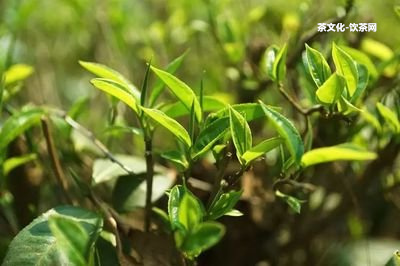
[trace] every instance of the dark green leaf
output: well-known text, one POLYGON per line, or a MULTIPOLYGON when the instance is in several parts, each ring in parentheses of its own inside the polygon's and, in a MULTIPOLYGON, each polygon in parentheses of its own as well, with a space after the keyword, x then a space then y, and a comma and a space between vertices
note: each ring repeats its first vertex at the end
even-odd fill
POLYGON ((269 119, 274 127, 280 135, 284 138, 287 148, 297 164, 299 164, 304 152, 304 148, 302 140, 297 130, 291 122, 285 117, 276 111, 264 104, 264 103, 260 102, 261 105, 266 115, 269 119))
POLYGON ((184 172, 189 166, 189 164, 187 160, 184 155, 180 152, 176 150, 174 150, 170 151, 164 152, 160 154, 161 156, 162 157, 173 163, 176 166, 180 172, 184 172))
MULTIPOLYGON (((90 240, 89 247, 92 246, 101 230, 102 226, 102 220, 97 214, 81 208, 69 206, 62 206, 50 210, 36 219, 23 229, 13 240, 10 245, 6 256, 3 262, 3 266, 25 265, 23 266, 66 265, 74 265, 70 260, 59 251, 63 248, 53 235, 49 226, 49 219, 55 216, 70 220, 80 224, 85 231, 85 235, 89 236, 90 240)), ((84 252, 87 250, 80 250, 84 252)))
POLYGON ((194 160, 209 150, 210 150, 213 145, 228 132, 229 126, 229 117, 223 117, 219 118, 206 126, 199 134, 193 146, 192 153, 192 159, 194 160))
POLYGON ((394 252, 393 255, 390 259, 385 265, 386 266, 400 266, 400 250, 399 252, 398 250, 394 252))
POLYGON ((140 98, 140 104, 141 106, 145 106, 145 103, 147 94, 148 84, 148 80, 150 68, 151 63, 150 61, 147 65, 147 66, 144 79, 143 81, 141 93, 140 98))
POLYGON ((197 225, 192 233, 185 239, 182 249, 188 257, 192 258, 198 256, 202 252, 207 249, 213 246, 220 241, 225 233, 225 227, 221 224, 216 222, 208 221, 197 225))
POLYGON ((358 77, 357 88, 355 92, 352 97, 351 96, 350 102, 355 103, 363 93, 365 90, 368 84, 369 79, 369 75, 367 67, 363 65, 357 63, 356 65, 358 73, 358 77))
POLYGON ((231 211, 239 200, 241 196, 242 192, 243 191, 232 191, 225 193, 221 194, 217 200, 212 204, 208 212, 207 219, 211 220, 215 220, 231 211))
POLYGON ((4 152, 7 145, 12 141, 18 136, 31 127, 36 124, 40 122, 40 118, 44 113, 42 109, 36 108, 30 108, 14 114, 5 121, 1 128, 0 133, 0 153, 4 152))
POLYGON ((89 253, 90 236, 86 232, 84 228, 77 222, 69 218, 65 218, 61 216, 51 216, 48 221, 50 229, 58 244, 58 249, 69 261, 72 265, 81 266, 87 266, 87 260, 84 258, 88 257, 89 253))

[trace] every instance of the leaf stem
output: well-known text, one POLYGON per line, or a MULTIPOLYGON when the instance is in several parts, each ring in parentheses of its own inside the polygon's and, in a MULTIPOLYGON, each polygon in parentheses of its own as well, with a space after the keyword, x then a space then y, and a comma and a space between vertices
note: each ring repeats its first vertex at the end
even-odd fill
POLYGON ((145 140, 145 149, 146 171, 146 195, 145 216, 145 231, 148 232, 150 231, 151 222, 152 204, 152 189, 153 185, 154 167, 154 161, 152 151, 152 140, 150 137, 146 137, 145 140))

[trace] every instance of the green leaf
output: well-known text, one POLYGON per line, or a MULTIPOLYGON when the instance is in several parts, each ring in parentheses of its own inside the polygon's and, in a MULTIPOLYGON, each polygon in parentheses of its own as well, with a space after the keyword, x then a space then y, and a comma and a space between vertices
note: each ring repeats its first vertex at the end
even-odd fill
POLYGON ((44 113, 42 109, 36 108, 28 108, 27 110, 23 110, 19 112, 14 114, 5 121, 1 128, 0 133, 0 153, 4 152, 8 144, 12 141, 18 136, 34 125, 40 122, 40 118, 44 113))
POLYGON ((208 124, 199 134, 193 146, 191 158, 194 160, 212 148, 212 146, 228 132, 229 127, 230 123, 229 121, 229 117, 222 117, 208 124))
POLYGON ((265 140, 248 150, 242 155, 242 159, 246 162, 246 166, 256 159, 264 155, 264 154, 277 147, 283 142, 283 139, 279 137, 269 139, 265 140))
POLYGON ((350 143, 346 143, 328 147, 318 148, 309 151, 304 154, 301 160, 302 167, 307 167, 312 165, 334 161, 349 160, 373 160, 377 157, 376 153, 367 151, 363 147, 350 143))
MULTIPOLYGON (((162 107, 161 110, 165 112, 169 117, 175 118, 187 115, 190 113, 188 109, 184 106, 182 102, 175 102, 177 103, 168 104, 162 107)), ((204 96, 203 99, 203 112, 207 112, 218 111, 223 108, 227 105, 222 101, 212 96, 204 96)))
POLYGON ((274 75, 276 79, 275 81, 277 82, 281 82, 285 79, 286 71, 286 60, 287 48, 287 44, 285 44, 280 50, 278 54, 277 53, 276 58, 273 65, 273 75, 274 75))
POLYGON ((232 209, 232 210, 224 214, 225 216, 238 217, 243 216, 244 214, 238 210, 234 209, 232 209))
POLYGON ((351 56, 344 51, 334 43, 333 42, 332 53, 333 61, 334 61, 336 68, 338 74, 342 75, 345 79, 346 81, 347 91, 350 97, 354 94, 357 88, 358 74, 357 70, 356 63, 351 57, 351 56))
POLYGON ((161 111, 156 109, 141 108, 144 112, 146 115, 159 124, 169 131, 175 136, 184 144, 188 147, 190 147, 192 143, 189 135, 185 128, 172 118, 171 118, 161 111))
POLYGON ((390 127, 395 133, 399 133, 400 131, 400 123, 396 113, 387 107, 382 104, 378 102, 377 104, 376 102, 376 106, 379 112, 384 119, 390 127))
POLYGON ((326 104, 333 104, 337 102, 341 95, 345 85, 345 81, 344 78, 336 73, 334 73, 317 89, 316 94, 317 97, 320 102, 326 104))
POLYGON ((246 120, 240 113, 236 111, 232 108, 229 109, 230 125, 230 130, 233 142, 236 149, 236 154, 239 160, 243 165, 246 162, 242 160, 242 156, 246 151, 252 147, 252 138, 251 131, 248 124, 247 124, 246 120))
POLYGON ((188 169, 189 165, 188 161, 182 153, 176 150, 171 150, 173 151, 169 151, 161 153, 161 157, 171 162, 177 167, 180 172, 183 172, 188 169))
POLYGON ((195 227, 197 225, 202 221, 203 217, 204 210, 200 203, 200 202, 190 191, 186 189, 182 198, 179 206, 178 217, 179 222, 189 231, 192 231, 195 227))
POLYGON ((260 101, 260 103, 266 115, 269 119, 274 127, 284 140, 287 147, 291 155, 297 164, 299 164, 304 152, 304 148, 302 140, 297 130, 292 123, 285 117, 276 111, 266 105, 260 101))
MULTIPOLYGON (((243 114, 243 116, 246 120, 248 122, 261 118, 266 117, 266 115, 263 108, 261 104, 257 103, 246 103, 242 104, 236 104, 229 106, 241 114, 243 114)), ((220 117, 230 116, 229 115, 229 107, 227 107, 215 113, 215 116, 220 117)), ((270 108, 277 111, 282 109, 283 108, 267 105, 270 108)))
POLYGON ((79 61, 79 64, 84 68, 93 74, 100 78, 111 80, 117 83, 122 85, 126 90, 129 93, 134 96, 135 100, 140 98, 140 93, 138 89, 126 78, 123 75, 116 71, 104 65, 96 63, 91 62, 79 61))
POLYGON ((353 112, 362 112, 364 111, 360 109, 355 106, 350 102, 349 102, 342 94, 338 103, 338 108, 339 112, 341 112, 345 115, 347 115, 353 112))
MULTIPOLYGON (((158 98, 162 92, 164 88, 164 83, 161 79, 157 79, 156 83, 152 89, 150 94, 149 99, 150 106, 154 106, 155 103, 158 98)), ((188 52, 188 50, 187 50, 180 56, 175 59, 170 63, 168 65, 166 68, 166 72, 171 73, 169 74, 174 74, 181 65, 188 52)))
POLYGON ((151 66, 151 70, 166 84, 174 95, 183 103, 186 108, 190 111, 193 101, 194 103, 194 108, 196 115, 197 121, 201 122, 202 118, 202 113, 200 105, 198 100, 195 94, 191 88, 185 83, 169 73, 151 66))
POLYGON ((171 190, 169 195, 168 208, 168 212, 171 223, 173 230, 179 229, 180 224, 187 231, 193 231, 194 227, 202 221, 204 213, 204 208, 198 199, 187 189, 180 185, 175 185, 171 190))
POLYGON ((185 191, 184 187, 180 185, 175 185, 170 191, 168 201, 168 214, 171 225, 173 230, 177 229, 177 225, 179 225, 179 218, 180 204, 185 193, 185 191))
POLYGON ((188 257, 195 257, 205 250, 215 245, 221 240, 225 233, 225 228, 222 224, 215 222, 211 221, 207 221, 200 224, 195 227, 193 232, 185 240, 182 249, 188 257))
POLYGON ((301 210, 301 204, 305 201, 301 200, 300 200, 294 197, 283 193, 278 190, 275 192, 276 196, 277 196, 283 199, 294 212, 300 214, 301 210))
MULTIPOLYGON (((117 211, 122 212, 129 212, 135 210, 139 208, 145 207, 146 198, 147 184, 145 178, 145 172, 140 175, 126 175, 119 177, 114 187, 112 195, 112 201, 113 205, 117 211)), ((156 173, 153 177, 152 192, 152 196, 151 201, 155 202, 161 198, 165 193, 169 189, 174 185, 175 179, 171 174, 165 173, 156 173)))
POLYGON ((49 218, 48 222, 52 233, 56 239, 56 241, 58 244, 58 249, 69 261, 73 265, 79 266, 83 266, 87 265, 87 261, 84 257, 88 257, 90 249, 89 248, 89 244, 90 238, 83 227, 77 222, 71 219, 66 218, 57 216, 53 216, 49 218))
POLYGON ((17 157, 13 157, 6 160, 3 165, 3 172, 4 176, 6 176, 10 173, 9 172, 18 167, 22 165, 37 159, 37 155, 32 153, 30 154, 29 154, 17 157))
POLYGON ((394 5, 394 10, 397 16, 400 18, 400 5, 396 5, 395 7, 394 5))
MULTIPOLYGON (((84 238, 89 235, 90 241, 88 247, 91 247, 95 241, 102 228, 102 219, 97 214, 81 208, 70 206, 57 207, 48 211, 36 219, 18 233, 11 243, 2 265, 6 266, 21 265, 27 266, 62 265, 76 265, 66 256, 58 250, 63 250, 63 244, 52 233, 49 224, 49 220, 54 217, 60 217, 78 223, 85 231, 84 235, 80 235, 81 231, 75 231, 76 236, 84 238)), ((68 231, 68 236, 72 231, 68 231)), ((82 253, 87 250, 81 250, 82 253)))
POLYGON ((357 63, 365 66, 370 76, 374 79, 378 76, 378 72, 374 64, 368 56, 363 52, 359 50, 346 46, 340 46, 340 48, 344 50, 346 53, 350 55, 352 59, 354 59, 357 63))
POLYGON ((32 74, 34 70, 31 66, 24 64, 15 64, 10 67, 4 74, 4 82, 5 86, 7 86, 14 83, 25 80, 27 78, 32 74))
POLYGON ((242 191, 232 191, 225 193, 221 194, 217 200, 210 206, 207 216, 207 219, 211 220, 215 220, 224 215, 225 215, 231 211, 232 211, 237 202, 239 201, 242 193, 242 191))
POLYGON ((151 63, 150 61, 147 65, 147 66, 143 82, 142 87, 140 98, 140 104, 141 106, 145 106, 146 99, 148 86, 148 80, 150 68, 150 63, 151 63))
POLYGON ((324 57, 320 52, 315 49, 312 48, 306 44, 306 54, 308 69, 311 76, 317 87, 320 87, 331 75, 331 70, 327 62, 324 57))
POLYGON ((400 266, 400 251, 398 250, 394 252, 392 257, 390 259, 385 265, 386 266, 400 266))
POLYGON ((103 79, 97 78, 91 80, 92 85, 97 88, 118 99, 128 105, 133 110, 134 110, 137 114, 139 110, 138 110, 136 98, 131 94, 125 90, 122 84, 114 81, 110 79, 103 79))
POLYGON ((361 113, 362 117, 377 130, 378 133, 382 132, 382 128, 378 119, 365 108, 364 107, 361 113))

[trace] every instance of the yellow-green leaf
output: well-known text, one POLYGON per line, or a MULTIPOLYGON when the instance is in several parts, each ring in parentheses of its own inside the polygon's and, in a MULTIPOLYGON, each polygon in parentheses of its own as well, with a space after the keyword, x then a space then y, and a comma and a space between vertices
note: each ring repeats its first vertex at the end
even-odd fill
POLYGON ((115 97, 129 106, 133 110, 138 114, 138 110, 136 98, 131 94, 125 90, 124 86, 122 84, 110 79, 97 78, 91 80, 92 85, 97 88, 105 92, 110 95, 115 97))
POLYGON ((193 103, 197 121, 202 121, 202 111, 198 100, 195 94, 191 88, 186 84, 182 81, 173 75, 165 71, 158 69, 151 65, 151 70, 163 81, 174 95, 185 105, 186 109, 190 112, 193 103))
POLYGON ((333 42, 332 55, 333 59, 336 67, 337 73, 341 75, 345 78, 346 82, 347 90, 350 97, 354 94, 357 88, 358 74, 355 62, 351 57, 349 54, 348 54, 334 43, 333 42))
POLYGON ((304 152, 304 148, 302 140, 297 130, 292 123, 285 117, 281 114, 266 105, 260 101, 260 103, 266 115, 269 119, 274 127, 277 131, 284 139, 287 147, 289 151, 296 163, 300 163, 301 158, 304 152))
POLYGON ((265 140, 248 150, 243 154, 242 158, 246 163, 246 165, 248 165, 253 161, 258 158, 264 155, 264 154, 277 147, 282 143, 283 143, 283 138, 277 137, 265 140))
POLYGON ((184 144, 188 147, 192 146, 191 145, 191 140, 189 135, 185 128, 181 125, 178 122, 161 111, 156 109, 142 108, 141 108, 144 112, 146 115, 159 124, 169 131, 174 135, 184 144))
POLYGON ((357 145, 350 143, 346 143, 342 144, 328 147, 317 148, 309 151, 304 154, 301 160, 302 167, 307 167, 312 165, 334 161, 353 160, 359 161, 360 160, 372 160, 377 157, 376 153, 367 150, 357 145))
POLYGON ((345 82, 344 78, 340 75, 336 73, 334 73, 320 86, 316 92, 317 97, 319 101, 325 104, 332 104, 336 102, 340 97, 344 88, 345 84, 345 82))
POLYGON ((30 66, 25 64, 15 64, 10 67, 4 74, 4 81, 6 86, 13 83, 24 80, 30 76, 33 72, 34 71, 33 67, 30 66))
POLYGON ((248 124, 246 120, 240 113, 236 111, 232 108, 229 108, 230 126, 230 130, 233 142, 236 149, 236 154, 240 162, 243 164, 246 162, 242 160, 242 156, 246 151, 252 147, 252 138, 251 131, 248 124))
POLYGON ((400 123, 396 113, 387 107, 382 104, 378 102, 377 104, 376 102, 376 106, 379 112, 391 128, 395 133, 399 133, 400 131, 400 123))

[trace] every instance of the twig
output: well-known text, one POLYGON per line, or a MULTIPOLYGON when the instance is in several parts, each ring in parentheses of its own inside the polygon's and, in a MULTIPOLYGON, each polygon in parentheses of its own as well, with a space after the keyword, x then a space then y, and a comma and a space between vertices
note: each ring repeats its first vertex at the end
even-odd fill
POLYGON ((152 206, 152 189, 153 183, 154 167, 154 163, 152 151, 152 142, 151 138, 149 138, 145 140, 145 148, 146 172, 146 188, 147 186, 146 193, 145 217, 145 231, 148 232, 150 231, 151 222, 152 206))
POLYGON ((69 203, 74 203, 68 192, 69 190, 69 186, 66 178, 63 171, 57 154, 51 134, 48 121, 46 117, 42 117, 41 120, 43 134, 45 138, 46 142, 47 149, 51 160, 54 172, 56 176, 57 180, 61 187, 65 198, 69 203))
POLYGON ((102 142, 97 139, 93 133, 84 127, 69 116, 63 111, 61 110, 53 110, 55 114, 59 116, 65 120, 71 127, 78 131, 93 142, 97 148, 99 148, 104 155, 106 157, 111 161, 117 164, 118 165, 126 172, 130 175, 134 175, 135 174, 129 167, 125 165, 114 156, 102 142))
POLYGON ((220 162, 220 164, 218 167, 218 172, 214 181, 214 185, 213 185, 207 205, 209 209, 213 204, 216 199, 217 201, 218 194, 220 193, 221 189, 221 182, 223 182, 223 179, 224 173, 232 156, 233 155, 229 152, 228 151, 220 162))
POLYGON ((308 183, 299 182, 292 179, 290 178, 292 177, 286 177, 288 178, 279 179, 274 182, 273 187, 272 187, 274 191, 278 190, 279 186, 287 184, 293 186, 293 187, 303 189, 308 191, 311 192, 315 191, 316 189, 315 185, 308 183))

